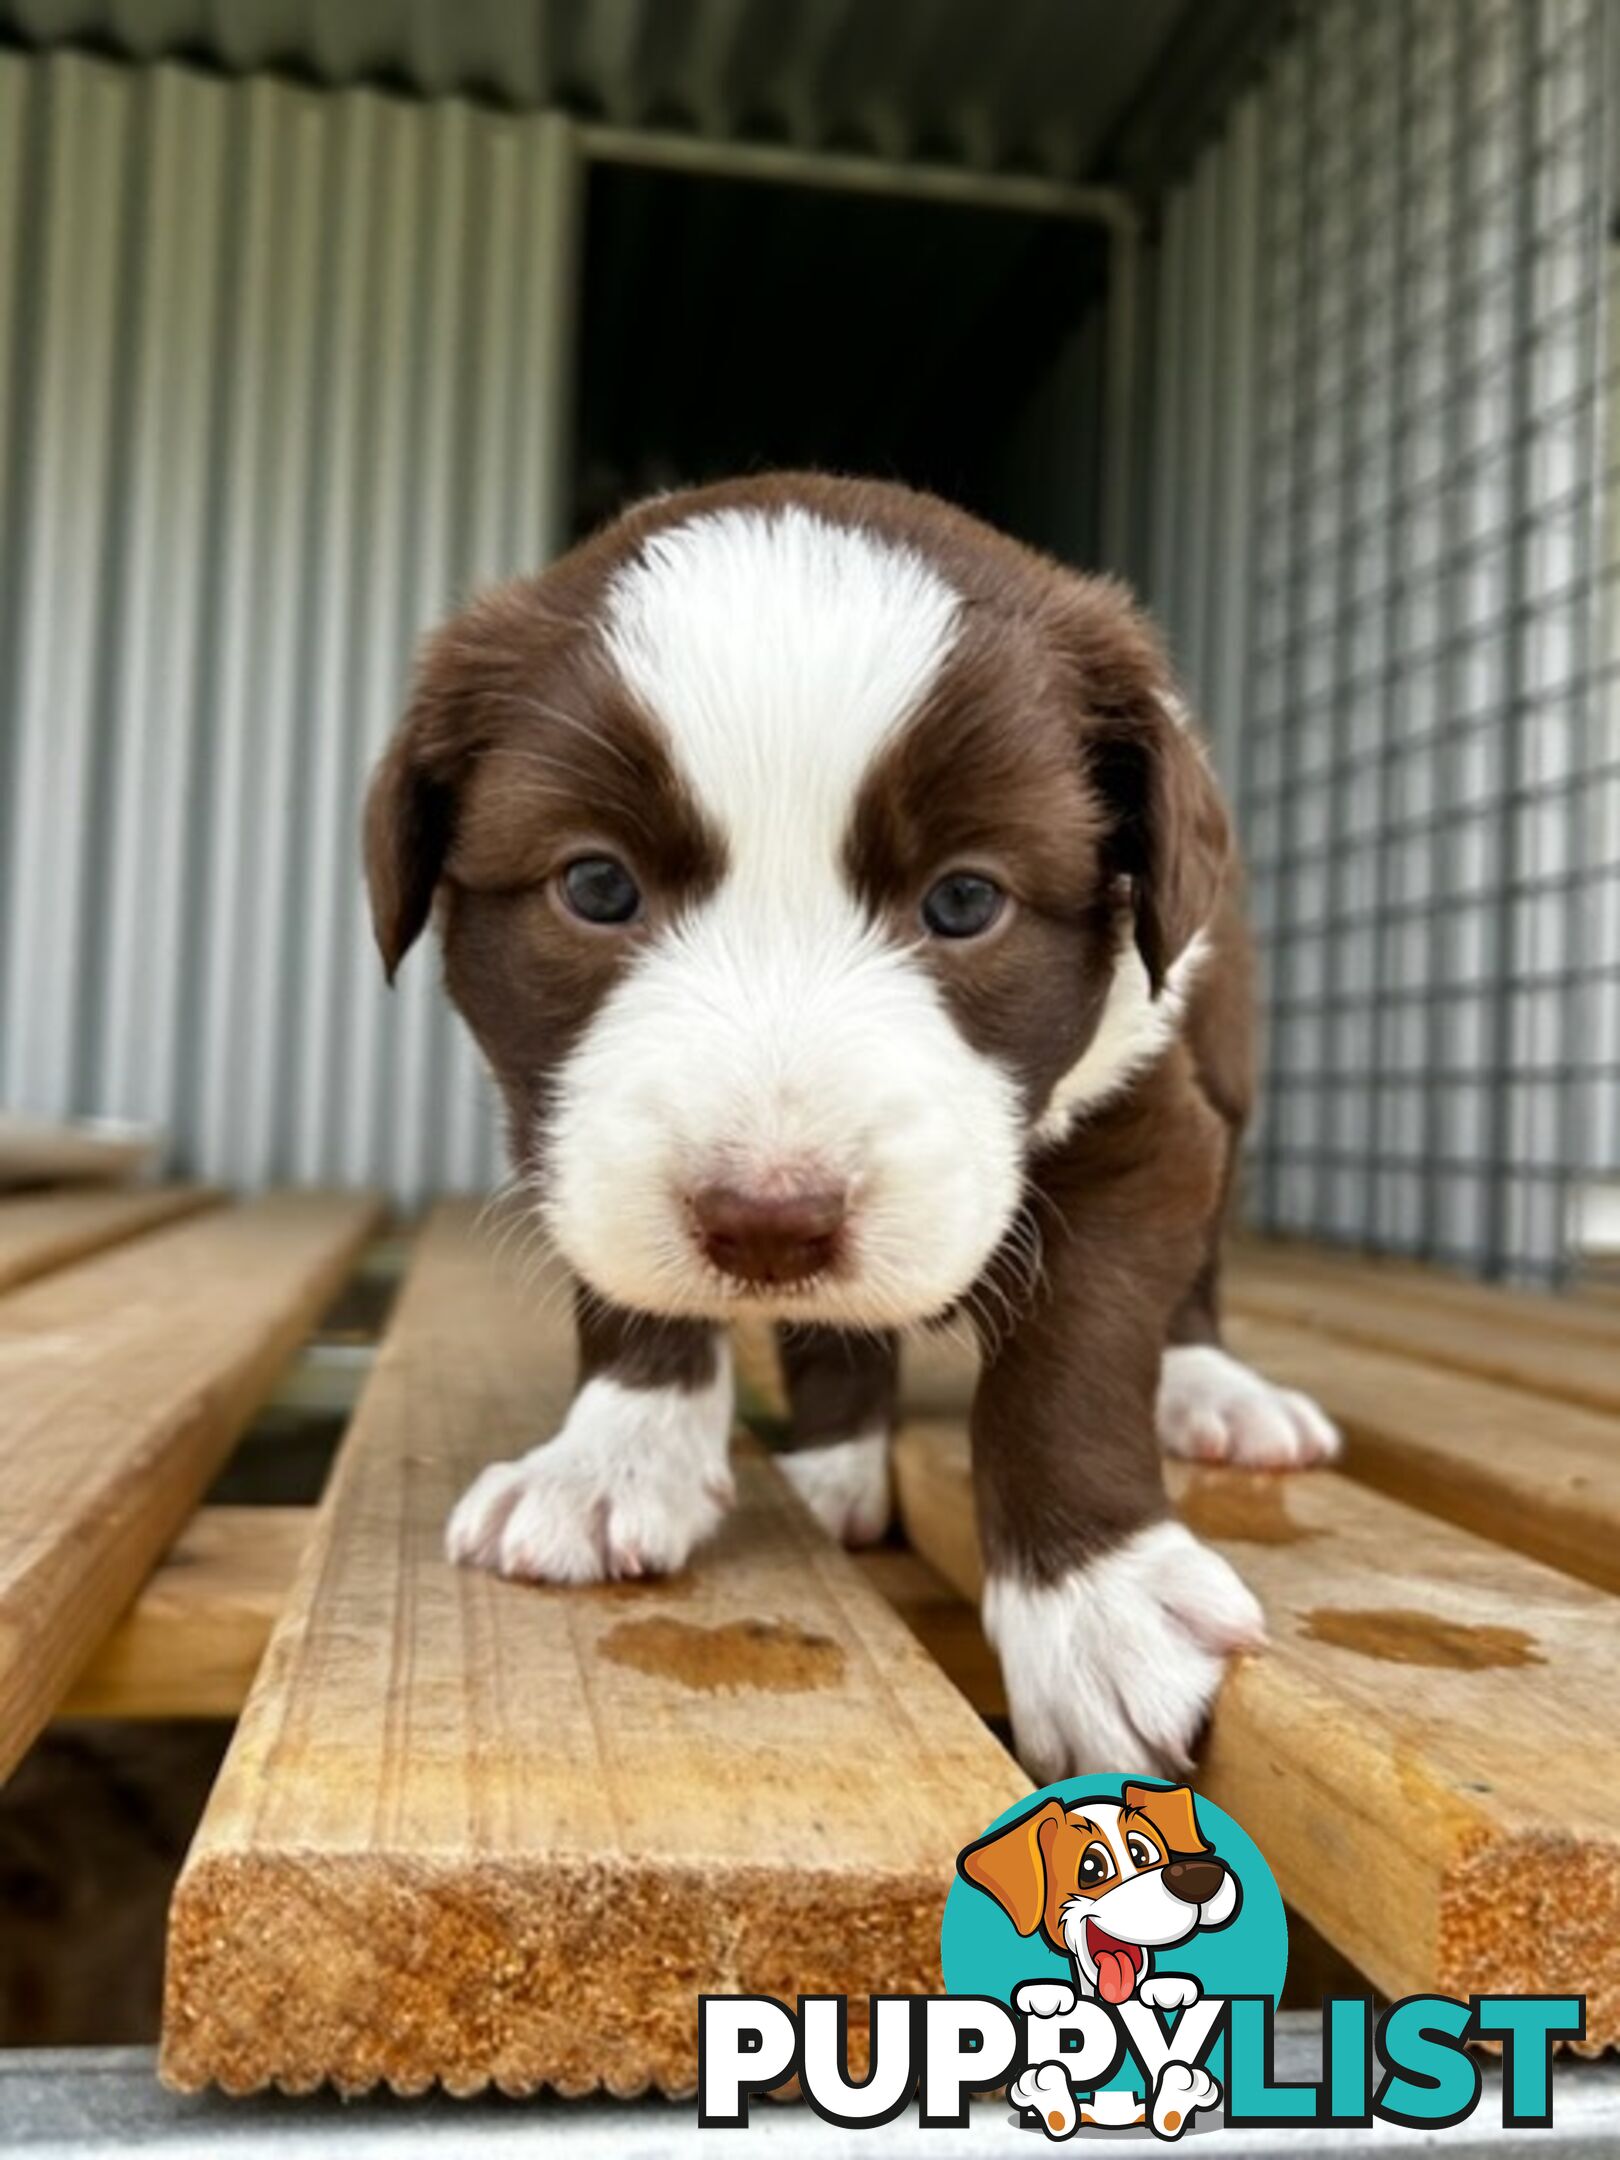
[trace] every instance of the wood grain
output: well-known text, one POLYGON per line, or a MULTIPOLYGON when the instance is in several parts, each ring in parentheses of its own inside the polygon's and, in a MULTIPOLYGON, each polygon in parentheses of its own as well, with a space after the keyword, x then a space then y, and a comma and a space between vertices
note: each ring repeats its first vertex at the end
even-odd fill
MULTIPOLYGON (((1574 1992, 1587 1996, 1589 2045, 1620 2044, 1620 1746, 1613 1703, 1620 1660, 1620 1605, 1614 1598, 1327 1471, 1286 1477, 1174 1467, 1170 1480, 1184 1519, 1226 1553, 1265 1603, 1272 1648, 1235 1666, 1220 1699, 1197 1784, 1257 1839, 1287 1899, 1385 1993, 1574 1992)), ((922 1556, 967 1594, 975 1588, 971 1545, 957 1522, 970 1500, 966 1431, 940 1423, 902 1435, 899 1484, 907 1525, 922 1556)))
POLYGON ((1580 1280, 1561 1291, 1501 1287, 1446 1268, 1397 1257, 1352 1253, 1302 1240, 1241 1236, 1228 1243, 1225 1274, 1228 1288, 1240 1297, 1246 1285, 1300 1281, 1412 1298, 1427 1306, 1540 1333, 1575 1336, 1620 1350, 1620 1315, 1585 1300, 1580 1280))
POLYGON ((1008 1709, 998 1661, 983 1633, 977 1607, 914 1551, 886 1544, 859 1551, 851 1556, 863 1580, 895 1610, 937 1665, 984 1718, 1004 1719, 1008 1709))
POLYGON ((1250 1254, 1228 1272, 1226 1302, 1231 1314, 1277 1321, 1611 1414, 1620 1412, 1620 1342, 1615 1329, 1589 1307, 1570 1303, 1561 1325, 1549 1325, 1539 1309, 1551 1301, 1528 1295, 1484 1292, 1437 1276, 1380 1284, 1367 1269, 1347 1278, 1336 1264, 1302 1265, 1292 1259, 1259 1261, 1250 1254), (1597 1325, 1580 1326, 1577 1316, 1584 1314, 1597 1325))
POLYGON ((739 1506, 715 1546, 680 1579, 591 1590, 534 1588, 447 1566, 440 1553, 447 1507, 480 1464, 531 1444, 555 1422, 568 1392, 570 1352, 558 1306, 523 1298, 473 1233, 469 1210, 446 1207, 432 1218, 172 1906, 162 2067, 174 2086, 424 2089, 691 2090, 699 1991, 842 1992, 925 1989, 937 1981, 938 1924, 956 1850, 1024 1789, 1021 1774, 850 1561, 829 1544, 759 1451, 738 1448, 739 1506))
POLYGON ((91 1657, 59 1707, 61 1717, 144 1720, 236 1717, 241 1708, 295 1574, 316 1511, 296 1506, 215 1506, 199 1509, 158 1565, 128 1612, 91 1657))
POLYGON ((64 1273, 46 1276, 0 1300, 0 1399, 7 1487, 0 1522, 0 1777, 9 1772, 177 1532, 280 1368, 338 1288, 378 1211, 371 1200, 312 1195, 277 1197, 171 1225, 64 1273))
POLYGON ((87 1188, 0 1195, 0 1293, 163 1224, 215 1204, 220 1196, 200 1187, 87 1188))
POLYGON ((1227 1329, 1232 1350, 1281 1383, 1310 1391, 1346 1433, 1346 1471, 1378 1489, 1611 1591, 1620 1591, 1620 1420, 1593 1411, 1276 1323, 1234 1316, 1227 1329))

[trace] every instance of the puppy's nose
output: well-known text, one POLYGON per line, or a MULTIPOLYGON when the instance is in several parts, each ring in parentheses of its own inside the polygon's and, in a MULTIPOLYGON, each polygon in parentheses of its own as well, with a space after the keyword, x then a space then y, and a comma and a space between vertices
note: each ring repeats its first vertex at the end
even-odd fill
POLYGON ((832 1263, 847 1210, 846 1194, 835 1188, 802 1189, 763 1195, 716 1183, 694 1193, 691 1203, 700 1247, 715 1267, 738 1282, 757 1286, 794 1284, 811 1278, 832 1263))
POLYGON ((1220 1887, 1225 1871, 1223 1863, 1213 1860, 1171 1860, 1162 1870, 1165 1887, 1177 1898, 1191 1905, 1200 1905, 1212 1899, 1220 1887))

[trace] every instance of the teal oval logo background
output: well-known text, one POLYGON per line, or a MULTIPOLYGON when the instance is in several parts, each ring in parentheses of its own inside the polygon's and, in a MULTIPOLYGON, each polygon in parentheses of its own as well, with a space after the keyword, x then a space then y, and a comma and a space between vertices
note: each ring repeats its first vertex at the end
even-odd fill
MULTIPOLYGON (((1269 1995, 1275 2004, 1284 1986, 1288 1952, 1286 1914, 1273 1877, 1253 1839, 1223 1810, 1199 1794, 1194 1796, 1199 1823, 1217 1855, 1235 1872, 1243 1892, 1239 1911, 1226 1926, 1194 1932, 1186 1941, 1155 1953, 1154 1971, 1191 1974, 1205 1995, 1269 1995)), ((942 1926, 941 1962, 944 1987, 949 1994, 992 1996, 1011 2004, 1013 1990, 1023 1981, 1045 1979, 1073 1981, 1073 1964, 1036 1934, 1022 1937, 997 1901, 957 1875, 948 1893, 942 1926)), ((1119 1801, 1127 1784, 1163 1785, 1163 1779, 1120 1775, 1065 1780, 1042 1787, 1003 1812, 982 1833, 988 1835, 1053 1799, 1071 1807, 1090 1799, 1119 1801)), ((1128 2085, 1132 2080, 1128 2069, 1109 2082, 1128 2085)))

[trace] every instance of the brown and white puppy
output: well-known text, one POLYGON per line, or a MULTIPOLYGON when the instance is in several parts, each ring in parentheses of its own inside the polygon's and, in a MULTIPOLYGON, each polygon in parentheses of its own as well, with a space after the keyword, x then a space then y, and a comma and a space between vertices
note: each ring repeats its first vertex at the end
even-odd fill
POLYGON ((1231 1570, 1169 1516, 1157 1447, 1282 1467, 1330 1452, 1334 1435, 1311 1404, 1269 1386, 1218 1348, 1216 1232, 1250 1088, 1248 957, 1234 905, 1227 819, 1154 637, 1119 585, 1073 574, 936 500, 889 485, 790 474, 731 483, 641 505, 544 572, 480 599, 429 643, 408 716, 374 778, 366 821, 376 934, 390 975, 438 903, 448 985, 505 1093, 514 1160, 581 1290, 582 1384, 560 1434, 474 1483, 449 1524, 451 1557, 535 1580, 580 1581, 679 1568, 726 1508, 731 1389, 724 1323, 746 1313, 781 1322, 806 1493, 838 1530, 870 1537, 884 1527, 897 1331, 960 1310, 976 1321, 985 1358, 972 1421, 990 1631, 1002 1654, 1018 1746, 1033 1773, 1182 1764, 1230 1653, 1261 1640, 1261 1613, 1231 1570))

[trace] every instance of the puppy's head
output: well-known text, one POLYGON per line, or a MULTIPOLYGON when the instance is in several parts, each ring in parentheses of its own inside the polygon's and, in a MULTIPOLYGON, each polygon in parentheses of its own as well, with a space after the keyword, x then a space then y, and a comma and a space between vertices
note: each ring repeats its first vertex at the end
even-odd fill
POLYGON ((1088 1987, 1111 2003, 1127 2000, 1151 1966, 1151 1950, 1184 1941, 1198 1929, 1224 1926, 1239 1910, 1238 1880, 1210 1848, 1197 1819, 1194 1797, 1188 1788, 1126 1785, 1121 1802, 1087 1800, 1069 1808, 1052 1800, 963 1852, 958 1863, 964 1878, 997 1900, 1023 1936, 1039 1932, 1052 1947, 1068 1954, 1088 1987))
POLYGON ((1153 638, 1118 586, 1072 575, 933 500, 875 484, 781 477, 663 499, 634 512, 545 573, 479 600, 426 648, 410 713, 375 776, 367 810, 367 860, 377 937, 391 975, 438 900, 450 988, 503 1086, 515 1148, 564 1256, 601 1295, 631 1308, 722 1318, 738 1305, 852 1326, 904 1322, 938 1313, 969 1289, 1013 1228, 1031 1139, 1080 1072, 1123 968, 1146 1012, 1212 906, 1225 857, 1225 819, 1153 638))

